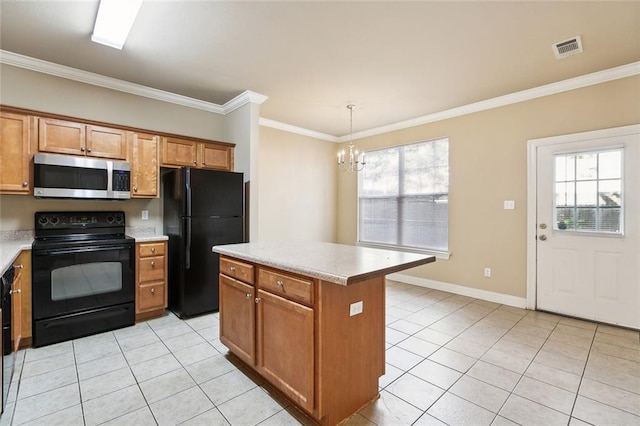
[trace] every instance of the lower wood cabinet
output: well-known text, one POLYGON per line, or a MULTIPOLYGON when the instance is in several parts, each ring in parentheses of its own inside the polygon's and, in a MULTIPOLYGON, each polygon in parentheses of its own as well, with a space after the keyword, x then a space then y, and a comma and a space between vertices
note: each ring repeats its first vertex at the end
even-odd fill
POLYGON ((136 243, 136 321, 144 320, 162 315, 167 307, 167 283, 166 242, 144 242, 146 243, 136 243))
POLYGON ((378 397, 378 380, 385 372, 384 314, 385 276, 374 277, 358 283, 344 286, 221 255, 220 260, 220 339, 233 355, 245 363, 320 425, 337 425, 378 397), (351 315, 350 308, 354 302, 361 302, 365 309, 357 315, 351 315))

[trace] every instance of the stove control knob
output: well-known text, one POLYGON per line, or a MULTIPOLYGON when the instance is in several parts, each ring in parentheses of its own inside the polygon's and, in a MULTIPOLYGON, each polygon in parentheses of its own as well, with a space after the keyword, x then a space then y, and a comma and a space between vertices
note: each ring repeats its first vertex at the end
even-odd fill
POLYGON ((124 219, 123 215, 117 215, 116 218, 117 223, 120 224, 122 223, 124 219))
POLYGON ((39 224, 43 226, 47 224, 49 221, 49 219, 45 216, 41 216, 38 221, 39 224))
POLYGON ((55 216, 54 216, 48 221, 53 225, 57 225, 59 222, 59 218, 55 216))
POLYGON ((112 215, 108 216, 107 217, 106 219, 109 224, 112 224, 113 223, 115 219, 114 216, 110 216, 112 215))

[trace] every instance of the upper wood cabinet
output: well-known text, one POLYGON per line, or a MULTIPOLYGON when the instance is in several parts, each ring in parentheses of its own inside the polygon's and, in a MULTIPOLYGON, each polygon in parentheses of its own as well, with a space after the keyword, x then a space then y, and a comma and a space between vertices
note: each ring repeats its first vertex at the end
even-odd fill
POLYGON ((13 194, 29 194, 32 189, 32 184, 30 176, 30 163, 34 153, 33 142, 33 138, 35 118, 31 116, 1 111, 0 112, 0 193, 13 194))
POLYGON ((39 151, 64 154, 80 155, 121 160, 127 160, 127 148, 126 131, 119 129, 90 125, 76 122, 45 118, 40 118, 38 143, 39 151))
POLYGON ((129 132, 128 136, 131 149, 130 159, 131 167, 131 198, 157 198, 159 195, 159 152, 160 140, 159 136, 133 132, 129 132))
POLYGON ((234 166, 233 147, 232 145, 203 142, 173 137, 162 137, 162 166, 177 167, 185 166, 210 169, 232 171, 234 166))

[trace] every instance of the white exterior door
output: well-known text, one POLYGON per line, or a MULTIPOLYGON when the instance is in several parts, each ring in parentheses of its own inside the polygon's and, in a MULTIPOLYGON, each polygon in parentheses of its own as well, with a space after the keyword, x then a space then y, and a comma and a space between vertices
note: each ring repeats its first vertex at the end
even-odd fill
POLYGON ((536 147, 537 180, 536 221, 536 292, 538 309, 640 329, 640 136, 637 126, 629 126, 633 131, 613 131, 610 137, 607 131, 584 133, 584 140, 578 134, 567 137, 550 138, 536 147))

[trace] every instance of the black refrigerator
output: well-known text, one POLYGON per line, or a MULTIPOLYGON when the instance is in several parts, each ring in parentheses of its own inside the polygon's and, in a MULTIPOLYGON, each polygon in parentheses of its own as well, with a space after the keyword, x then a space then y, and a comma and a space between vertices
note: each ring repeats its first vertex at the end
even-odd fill
POLYGON ((211 250, 212 246, 244 242, 244 186, 242 173, 206 170, 184 167, 165 172, 162 178, 163 216, 163 233, 168 236, 168 308, 181 318, 187 318, 205 313, 219 310, 218 276, 219 272, 219 255, 211 250))

